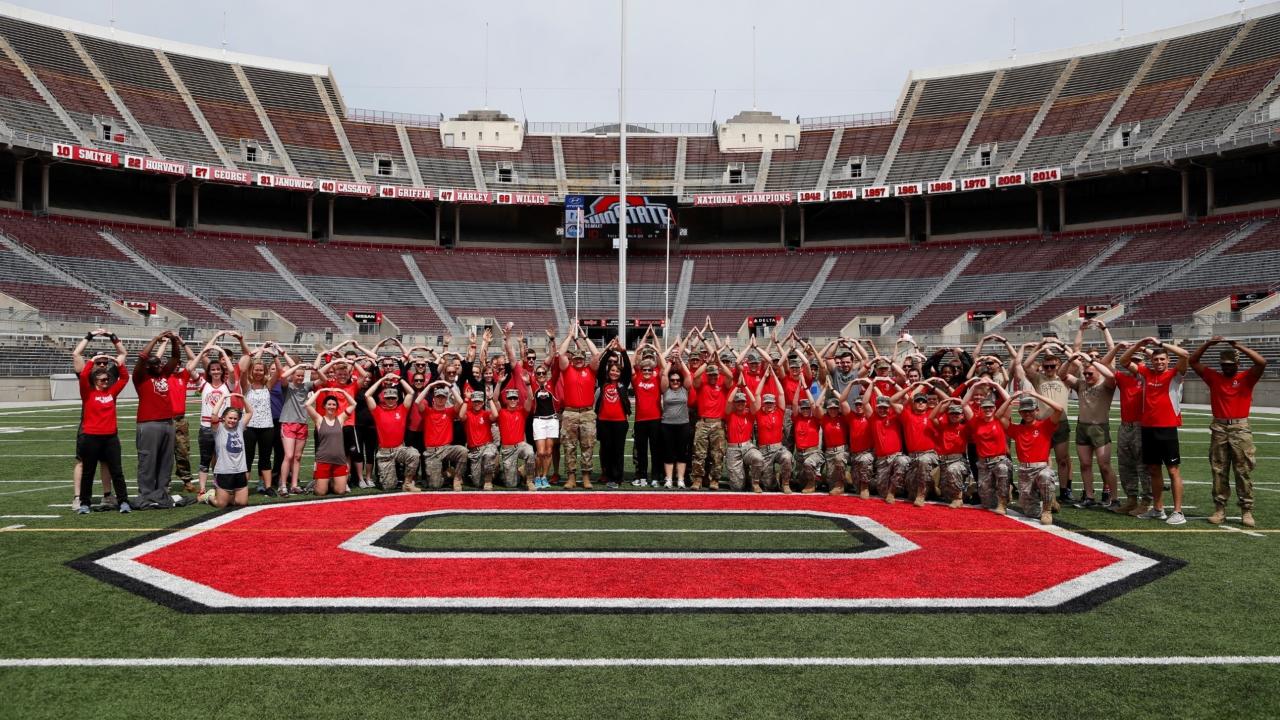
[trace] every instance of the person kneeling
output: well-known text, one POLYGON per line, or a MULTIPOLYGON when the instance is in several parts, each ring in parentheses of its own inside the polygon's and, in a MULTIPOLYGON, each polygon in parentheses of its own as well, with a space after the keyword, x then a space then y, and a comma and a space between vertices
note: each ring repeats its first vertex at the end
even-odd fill
POLYGON ((419 492, 416 481, 420 459, 420 453, 404 444, 405 429, 410 413, 406 403, 413 395, 413 388, 397 374, 391 373, 374 382, 365 393, 365 400, 375 424, 379 448, 376 456, 378 477, 383 490, 394 490, 397 464, 403 469, 403 490, 407 492, 419 492), (394 386, 398 382, 403 394, 394 386), (375 394, 380 398, 381 402, 374 401, 375 394))
POLYGON ((247 476, 248 468, 246 460, 243 427, 253 415, 252 408, 246 402, 244 411, 230 406, 230 398, 240 398, 242 402, 245 398, 237 392, 223 397, 213 413, 218 420, 214 430, 215 460, 213 470, 213 487, 205 491, 199 500, 218 508, 247 506, 249 494, 247 476))
POLYGON ((348 469, 347 450, 344 434, 344 424, 349 414, 354 411, 356 400, 343 388, 324 388, 310 395, 306 404, 309 414, 315 425, 315 467, 313 475, 315 496, 323 496, 330 493, 342 495, 348 492, 348 469), (346 410, 339 413, 340 405, 338 394, 346 398, 346 410), (323 415, 316 408, 316 402, 322 396, 323 415))

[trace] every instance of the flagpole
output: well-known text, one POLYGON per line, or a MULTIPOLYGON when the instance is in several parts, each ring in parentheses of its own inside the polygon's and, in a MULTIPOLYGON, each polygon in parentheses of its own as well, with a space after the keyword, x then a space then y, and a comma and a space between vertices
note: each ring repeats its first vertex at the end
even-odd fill
POLYGON ((626 16, 627 0, 621 0, 620 15, 620 72, 618 104, 620 139, 620 166, 619 219, 618 223, 619 233, 619 287, 618 306, 619 342, 625 350, 627 344, 626 331, 627 321, 626 303, 627 283, 626 260, 628 242, 627 231, 627 177, 628 173, 627 158, 627 131, 625 117, 626 60, 626 16))
POLYGON ((583 230, 583 214, 586 208, 579 208, 577 219, 577 232, 575 240, 575 306, 573 320, 575 323, 579 321, 579 284, 580 246, 583 230))
POLYGON ((667 329, 669 325, 669 291, 670 269, 670 208, 666 208, 666 264, 664 294, 664 321, 663 332, 664 346, 667 341, 667 329))

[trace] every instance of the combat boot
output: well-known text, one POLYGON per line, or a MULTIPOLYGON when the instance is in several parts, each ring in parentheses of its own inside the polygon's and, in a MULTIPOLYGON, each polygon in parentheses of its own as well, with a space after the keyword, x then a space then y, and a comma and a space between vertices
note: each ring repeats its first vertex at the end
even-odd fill
POLYGON ((564 484, 563 489, 567 490, 571 490, 576 489, 576 476, 571 474, 570 474, 564 484))
POLYGON ((810 494, 815 492, 816 488, 816 478, 809 478, 805 483, 803 487, 801 492, 804 494, 810 494))
POLYGON ((1046 510, 1040 514, 1040 521, 1042 525, 1053 525, 1053 520, 1052 511, 1046 510))
POLYGON ((926 494, 922 492, 919 494, 917 494, 912 504, 917 507, 924 507, 926 494))
POLYGON ((703 485, 702 479, 694 479, 691 485, 691 489, 696 490, 701 490, 703 485))
POLYGON ((832 484, 829 494, 834 495, 840 495, 844 494, 845 488, 845 482, 843 478, 840 478, 835 480, 832 484))
POLYGON ((1211 524, 1218 525, 1224 521, 1226 516, 1226 510, 1224 505, 1215 504, 1215 511, 1207 519, 1211 524))
POLYGON ((753 479, 751 483, 751 488, 753 493, 762 493, 762 488, 758 479, 753 479))
POLYGON ((718 480, 709 480, 708 485, 708 489, 712 491, 718 491, 719 487, 719 483, 718 480))
POLYGON ((585 490, 592 490, 592 485, 590 477, 584 474, 582 482, 582 488, 585 490))
POLYGON ((452 483, 452 487, 454 491, 461 491, 463 488, 463 482, 461 476, 455 473, 452 483))
POLYGON ((1124 515, 1129 514, 1139 505, 1136 499, 1132 497, 1128 497, 1122 504, 1112 509, 1115 513, 1124 515))
POLYGON ((870 499, 870 492, 869 488, 864 486, 859 493, 859 498, 865 500, 870 499))
POLYGON ((1146 501, 1140 501, 1134 509, 1128 512, 1128 515, 1135 517, 1139 517, 1149 511, 1151 507, 1150 503, 1146 501))
POLYGON ((791 486, 790 478, 785 478, 780 480, 781 491, 785 494, 790 494, 793 492, 791 486))
POLYGON ((1242 510, 1241 523, 1246 527, 1255 527, 1255 521, 1251 509, 1242 510))
POLYGON ((1005 515, 1007 513, 1005 500, 1002 498, 998 499, 996 508, 993 510, 998 514, 1005 515))
POLYGON ((957 497, 948 504, 951 509, 957 509, 963 506, 963 502, 961 498, 957 497))

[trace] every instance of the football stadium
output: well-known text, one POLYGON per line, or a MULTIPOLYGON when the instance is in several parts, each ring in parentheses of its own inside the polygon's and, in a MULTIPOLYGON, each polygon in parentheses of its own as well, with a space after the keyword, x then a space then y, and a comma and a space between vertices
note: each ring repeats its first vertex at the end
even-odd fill
MULTIPOLYGON (((271 717, 1280 718, 1280 603, 1274 588, 1280 557, 1280 2, 1208 2, 1154 13, 1135 34, 1098 27, 1089 41, 1010 51, 992 36, 934 67, 894 66, 896 101, 887 112, 842 99, 843 115, 804 116, 805 107, 762 109, 756 98, 757 30, 771 46, 802 44, 760 19, 714 27, 687 7, 696 36, 752 48, 718 62, 751 74, 750 110, 714 104, 710 122, 636 122, 663 113, 628 90, 652 69, 655 7, 623 1, 520 9, 550 22, 559 11, 599 12, 609 32, 562 48, 549 36, 539 51, 572 67, 610 67, 606 121, 594 105, 560 104, 568 120, 529 119, 523 104, 490 108, 489 20, 469 57, 421 49, 445 78, 484 59, 483 104, 432 114, 349 106, 370 87, 259 43, 249 54, 175 35, 142 35, 92 17, 0 2, 0 596, 9 618, 0 634, 0 718, 271 717)), ((407 23, 408 7, 373 4, 358 25, 407 23)), ((517 4, 498 4, 492 20, 499 32, 538 34, 538 23, 513 28, 517 4)), ((340 24, 356 10, 315 6, 308 21, 340 24)), ((854 56, 835 46, 818 48, 832 70, 854 56)), ((944 18, 919 18, 922 32, 945 34, 944 18)), ((462 9, 437 7, 438 34, 462 9)))

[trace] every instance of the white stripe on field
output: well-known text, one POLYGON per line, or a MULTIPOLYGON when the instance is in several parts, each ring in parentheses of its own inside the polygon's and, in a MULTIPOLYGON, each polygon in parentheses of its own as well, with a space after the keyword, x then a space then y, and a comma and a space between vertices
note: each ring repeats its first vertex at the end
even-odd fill
POLYGON ((0 528, 0 531, 7 531, 21 529, 26 527, 26 525, 20 524, 15 524, 0 528))
POLYGON ((1218 529, 1225 531, 1242 533, 1252 537, 1263 538, 1267 537, 1264 534, 1238 528, 1227 525, 1220 525, 1218 529))
POLYGON ((123 667, 511 667, 538 669, 552 668, 647 667, 762 667, 795 666, 882 667, 926 666, 1167 666, 1272 665, 1280 664, 1280 656, 1237 656, 1129 656, 1037 657, 782 657, 602 658, 363 658, 263 657, 84 658, 66 657, 0 659, 0 668, 123 667))
POLYGON ((16 515, 0 515, 0 519, 56 519, 62 517, 58 515, 26 515, 18 514, 16 515))
POLYGON ((414 528, 409 532, 416 533, 467 533, 471 532, 494 533, 626 533, 630 534, 641 533, 718 534, 765 534, 847 534, 847 531, 839 529, 666 529, 590 528, 571 529, 537 528, 414 528))
POLYGON ((0 496, 4 496, 36 492, 45 491, 56 488, 67 489, 68 487, 67 483, 58 483, 60 484, 36 488, 32 488, 12 491, 0 492, 0 496))

